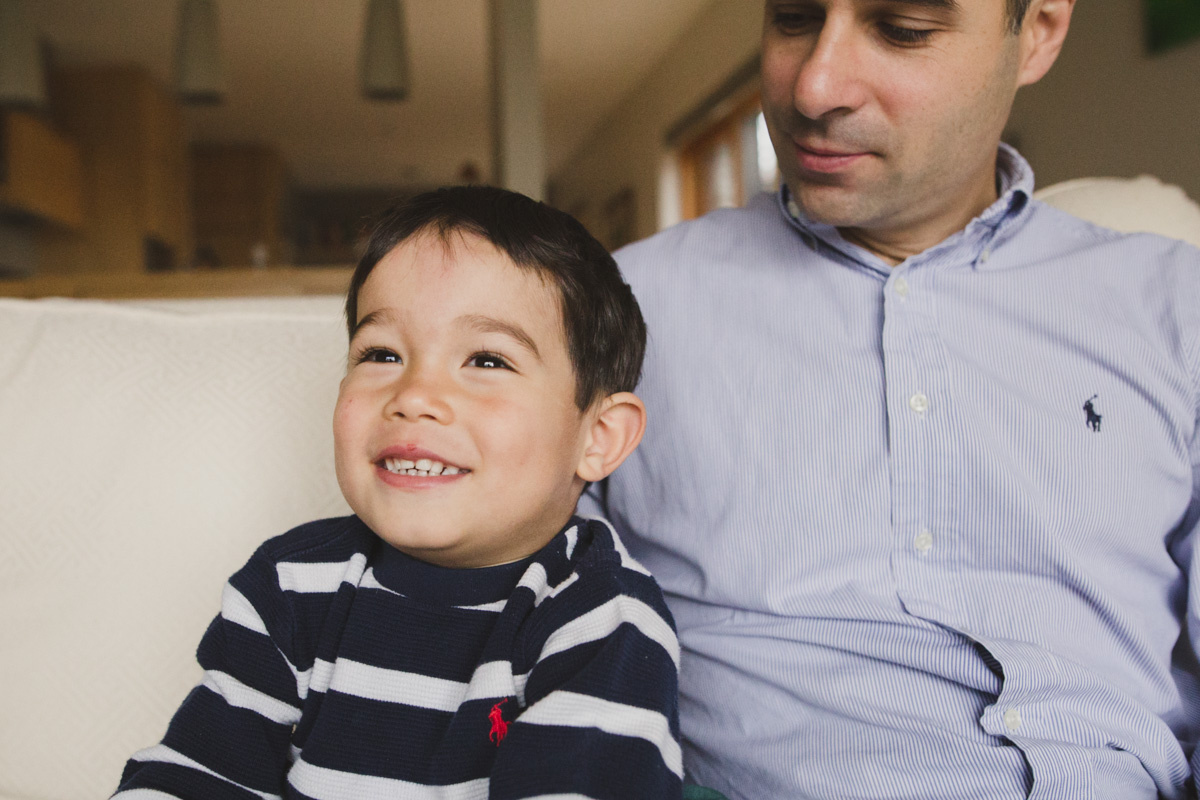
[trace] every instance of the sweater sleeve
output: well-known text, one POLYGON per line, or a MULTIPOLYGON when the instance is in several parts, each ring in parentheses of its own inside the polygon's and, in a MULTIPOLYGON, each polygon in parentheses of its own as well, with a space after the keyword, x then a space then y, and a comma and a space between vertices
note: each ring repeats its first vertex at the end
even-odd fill
POLYGON ((290 652, 292 623, 273 563, 260 549, 247 565, 230 579, 223 592, 220 614, 211 623, 198 647, 197 658, 204 671, 201 682, 190 692, 174 716, 161 743, 136 753, 127 763, 116 798, 148 797, 141 790, 153 790, 155 797, 213 800, 279 797, 284 793, 291 733, 301 714, 300 673, 290 652))
POLYGON ((508 726, 501 705, 494 726, 504 733, 491 774, 490 797, 494 800, 548 796, 622 800, 680 798, 682 788, 682 759, 679 741, 677 684, 679 649, 671 617, 651 576, 618 567, 604 579, 581 579, 541 603, 549 634, 535 637, 541 646, 525 686, 523 709, 508 726))

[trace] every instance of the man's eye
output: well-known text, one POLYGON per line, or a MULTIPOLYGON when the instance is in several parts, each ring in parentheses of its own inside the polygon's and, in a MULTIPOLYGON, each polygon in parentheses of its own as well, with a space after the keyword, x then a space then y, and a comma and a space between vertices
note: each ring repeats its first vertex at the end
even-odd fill
POLYGON ((786 35, 798 35, 806 32, 821 22, 817 14, 809 12, 776 11, 773 16, 773 25, 780 32, 786 35))
POLYGON ((511 365, 502 357, 493 353, 478 353, 468 358, 467 365, 485 369, 512 369, 511 365))
POLYGON ((356 363, 401 363, 400 357, 393 351, 383 348, 368 348, 360 354, 356 360, 356 363))
POLYGON ((931 29, 917 29, 880 22, 879 27, 881 35, 892 43, 906 46, 924 44, 936 32, 931 29))

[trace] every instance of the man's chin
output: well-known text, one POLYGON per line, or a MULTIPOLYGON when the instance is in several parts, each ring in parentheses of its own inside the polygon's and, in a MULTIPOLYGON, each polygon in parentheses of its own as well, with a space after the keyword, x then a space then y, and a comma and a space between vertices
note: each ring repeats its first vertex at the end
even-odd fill
POLYGON ((792 189, 793 184, 789 184, 789 194, 805 218, 812 222, 841 228, 848 227, 862 227, 870 221, 872 215, 866 212, 866 204, 860 193, 843 186, 830 186, 808 183, 801 183, 798 190, 792 189))

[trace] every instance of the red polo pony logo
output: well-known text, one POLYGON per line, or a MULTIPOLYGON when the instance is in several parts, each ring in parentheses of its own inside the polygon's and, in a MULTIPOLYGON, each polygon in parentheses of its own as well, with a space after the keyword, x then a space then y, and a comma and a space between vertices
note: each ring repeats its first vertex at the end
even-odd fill
POLYGON ((501 706, 506 704, 508 697, 492 706, 488 716, 491 723, 491 729, 489 733, 489 740, 493 742, 498 746, 506 736, 509 725, 503 718, 502 713, 501 706))

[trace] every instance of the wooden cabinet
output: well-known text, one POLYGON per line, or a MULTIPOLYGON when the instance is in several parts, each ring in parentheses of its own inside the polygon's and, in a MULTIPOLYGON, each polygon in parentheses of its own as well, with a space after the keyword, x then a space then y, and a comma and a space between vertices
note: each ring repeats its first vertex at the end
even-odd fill
POLYGON ((74 142, 53 129, 45 120, 28 113, 13 111, 0 116, 0 206, 6 211, 72 229, 82 228, 84 218, 82 191, 82 168, 79 148, 74 142))
POLYGON ((264 266, 291 263, 293 254, 287 224, 289 184, 286 166, 280 154, 271 146, 248 144, 196 144, 191 150, 191 181, 198 257, 201 264, 224 267, 264 266))
POLYGON ((79 236, 48 236, 40 243, 39 274, 102 273, 132 273, 191 264, 194 242, 189 186, 188 151, 182 113, 172 95, 139 66, 106 66, 58 70, 51 76, 52 112, 58 127, 78 145, 81 158, 83 218, 79 236))

